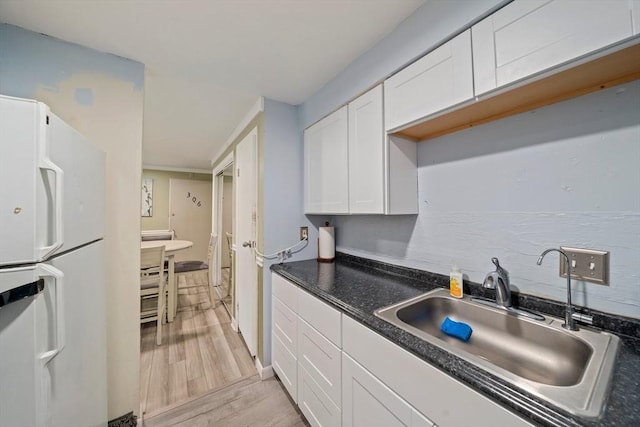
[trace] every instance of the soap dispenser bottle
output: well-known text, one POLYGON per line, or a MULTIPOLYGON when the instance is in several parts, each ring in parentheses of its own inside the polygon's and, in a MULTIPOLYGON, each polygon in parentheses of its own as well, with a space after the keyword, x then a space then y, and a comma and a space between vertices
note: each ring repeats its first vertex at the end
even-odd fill
POLYGON ((462 274, 459 270, 457 265, 454 263, 451 270, 450 275, 450 293, 452 297, 459 298, 463 298, 463 278, 462 274))

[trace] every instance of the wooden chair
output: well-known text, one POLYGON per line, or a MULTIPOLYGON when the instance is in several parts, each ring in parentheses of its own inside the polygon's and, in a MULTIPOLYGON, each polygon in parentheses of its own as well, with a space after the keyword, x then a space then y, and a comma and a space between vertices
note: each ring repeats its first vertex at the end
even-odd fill
MULTIPOLYGON (((213 294, 213 282, 211 279, 211 273, 210 268, 213 264, 213 259, 217 244, 217 236, 211 233, 208 247, 207 260, 199 260, 177 261, 174 263, 174 267, 176 286, 178 286, 180 277, 186 274, 198 271, 206 271, 207 279, 207 292, 210 304, 213 306, 214 299, 213 294)), ((195 286, 187 286, 186 288, 203 286, 201 285, 197 285, 195 286)))
POLYGON ((167 276, 165 272, 164 261, 165 246, 159 246, 150 248, 141 249, 140 266, 140 322, 144 323, 152 321, 157 321, 157 330, 156 339, 157 345, 161 345, 162 335, 162 325, 165 321, 167 310, 167 276))

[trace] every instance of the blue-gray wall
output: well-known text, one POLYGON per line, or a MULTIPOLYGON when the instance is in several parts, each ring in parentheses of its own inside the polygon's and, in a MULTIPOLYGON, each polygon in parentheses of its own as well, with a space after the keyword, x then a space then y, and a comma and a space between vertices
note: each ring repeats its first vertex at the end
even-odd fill
MULTIPOLYGON (((309 227, 309 243, 300 245, 287 261, 292 261, 315 258, 318 222, 323 218, 306 218, 303 212, 303 143, 302 136, 298 128, 298 107, 265 98, 264 113, 263 172, 264 193, 263 218, 264 254, 270 254, 291 246, 299 241, 299 226, 309 227), (316 221, 315 225, 311 220, 316 221)), ((263 274, 263 323, 264 355, 263 366, 271 365, 271 273, 269 268, 277 259, 265 259, 263 274)))
MULTIPOLYGON (((611 251, 610 286, 604 287, 579 281, 574 288, 575 303, 600 310, 640 318, 640 120, 640 90, 638 81, 625 85, 424 142, 418 144, 419 192, 420 214, 411 216, 386 217, 376 216, 335 216, 337 250, 385 261, 446 274, 455 260, 470 281, 480 282, 493 267, 489 259, 496 255, 510 272, 514 287, 523 292, 563 301, 566 295, 564 279, 558 277, 558 256, 551 257, 540 267, 535 264, 538 254, 547 247, 578 246, 611 251)), ((502 2, 484 1, 428 2, 385 39, 358 59, 300 107, 300 128, 308 126, 422 53, 429 50, 502 2)))

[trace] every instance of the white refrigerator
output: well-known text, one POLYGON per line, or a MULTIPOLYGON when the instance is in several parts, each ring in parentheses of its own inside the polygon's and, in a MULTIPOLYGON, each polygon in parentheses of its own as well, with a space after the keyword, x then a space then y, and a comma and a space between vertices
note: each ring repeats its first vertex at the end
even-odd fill
POLYGON ((76 131, 51 112, 44 103, 0 95, 0 427, 82 427, 103 426, 107 424, 105 274, 104 261, 104 181, 105 155, 76 131))

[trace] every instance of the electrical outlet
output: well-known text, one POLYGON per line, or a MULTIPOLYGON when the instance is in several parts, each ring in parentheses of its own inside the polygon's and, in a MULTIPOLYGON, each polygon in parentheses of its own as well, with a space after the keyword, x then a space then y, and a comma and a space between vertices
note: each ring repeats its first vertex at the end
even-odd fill
POLYGON ((308 239, 308 227, 304 226, 302 227, 300 227, 300 240, 308 239))
MULTIPOLYGON (((565 247, 561 247, 561 250, 565 252, 569 258, 571 274, 571 279, 581 280, 608 286, 609 260, 609 252, 596 250, 565 247)), ((560 256, 560 277, 566 277, 566 263, 564 257, 560 256)))

